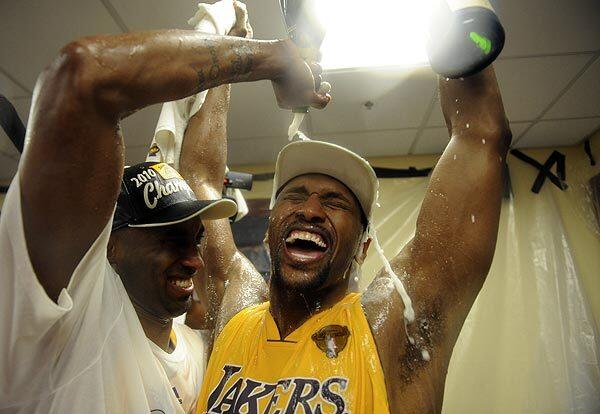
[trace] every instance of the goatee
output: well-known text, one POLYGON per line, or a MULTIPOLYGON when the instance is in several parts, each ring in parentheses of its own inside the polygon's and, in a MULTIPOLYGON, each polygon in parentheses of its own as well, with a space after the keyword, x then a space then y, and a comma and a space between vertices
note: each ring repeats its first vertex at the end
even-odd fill
POLYGON ((308 280, 292 281, 282 275, 280 256, 279 254, 271 255, 272 259, 272 268, 271 283, 273 283, 287 291, 291 291, 301 293, 307 293, 318 289, 325 284, 329 276, 331 266, 329 262, 320 268, 316 270, 316 274, 308 280))

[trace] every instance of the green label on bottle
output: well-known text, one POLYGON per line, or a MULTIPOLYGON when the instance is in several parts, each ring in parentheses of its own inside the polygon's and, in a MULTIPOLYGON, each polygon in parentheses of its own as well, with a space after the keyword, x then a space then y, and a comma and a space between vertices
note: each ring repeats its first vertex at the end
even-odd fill
POLYGON ((486 37, 481 35, 476 32, 470 32, 469 35, 470 38, 486 55, 490 53, 491 51, 492 42, 487 38, 486 37))

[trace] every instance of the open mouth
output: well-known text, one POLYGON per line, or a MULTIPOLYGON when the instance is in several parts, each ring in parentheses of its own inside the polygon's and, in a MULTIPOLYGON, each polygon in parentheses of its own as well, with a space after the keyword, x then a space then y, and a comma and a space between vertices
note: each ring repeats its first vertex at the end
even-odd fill
POLYGON ((305 263, 317 261, 324 257, 328 249, 328 244, 323 236, 315 232, 304 230, 292 230, 285 240, 285 246, 287 254, 293 261, 305 263))
POLYGON ((171 296, 177 299, 185 299, 193 293, 194 285, 192 278, 170 277, 167 280, 167 290, 171 296))

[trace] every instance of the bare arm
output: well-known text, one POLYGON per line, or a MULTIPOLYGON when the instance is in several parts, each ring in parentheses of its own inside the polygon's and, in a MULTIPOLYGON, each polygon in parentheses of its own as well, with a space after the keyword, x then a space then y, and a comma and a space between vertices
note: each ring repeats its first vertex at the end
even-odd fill
MULTIPOLYGON (((264 301, 266 297, 266 285, 262 277, 247 258, 237 250, 228 219, 204 221, 205 231, 202 243, 202 255, 205 265, 204 280, 199 281, 199 294, 201 301, 195 303, 194 318, 199 329, 217 329, 217 334, 223 328, 229 319, 246 306, 264 301)), ((202 107, 190 120, 185 133, 180 164, 181 172, 199 199, 216 199, 221 197, 227 154, 226 125, 229 106, 229 85, 224 85, 209 91, 202 107)))
POLYGON ((62 288, 66 287, 77 264, 109 220, 115 204, 123 167, 123 143, 117 124, 121 116, 150 104, 177 99, 220 84, 271 78, 280 106, 297 106, 298 100, 316 106, 324 106, 329 98, 314 93, 312 73, 291 45, 285 42, 270 42, 204 35, 188 31, 158 31, 114 36, 101 36, 85 38, 67 45, 40 77, 34 95, 27 147, 20 166, 21 194, 25 235, 32 264, 42 285, 50 297, 56 300, 62 288), (289 65, 289 57, 303 63, 289 65))
POLYGON ((493 258, 497 236, 503 186, 503 178, 505 159, 510 143, 510 132, 493 68, 489 67, 481 73, 462 80, 447 80, 440 78, 439 86, 442 108, 451 140, 434 169, 419 215, 414 239, 395 260, 397 267, 405 262, 412 272, 425 272, 428 281, 424 291, 419 291, 418 283, 412 288, 417 296, 427 298, 433 295, 447 296, 446 292, 450 289, 462 303, 459 313, 465 318, 487 275, 493 258))
MULTIPOLYGON (((201 250, 205 265, 202 280, 197 281, 199 301, 195 301, 186 321, 188 325, 211 330, 218 334, 233 315, 251 303, 263 301, 266 293, 265 283, 252 264, 237 250, 228 220, 204 221, 205 230, 201 250), (223 306, 223 299, 227 291, 227 298, 223 306), (246 293, 245 297, 241 295, 242 288, 246 293)), ((212 199, 221 197, 227 157, 227 118, 230 100, 230 85, 225 85, 209 91, 201 108, 190 120, 185 132, 180 163, 181 170, 199 198, 212 199)), ((235 1, 236 22, 228 34, 244 38, 251 38, 253 33, 245 6, 235 1)))
MULTIPOLYGON (((453 347, 468 312, 482 286, 492 261, 497 235, 501 202, 504 163, 510 140, 510 132, 493 69, 490 67, 478 74, 462 80, 439 80, 441 103, 451 139, 433 172, 421 209, 414 238, 392 262, 392 267, 403 280, 414 303, 417 321, 409 328, 420 346, 429 349, 435 348, 437 361, 432 359, 433 366, 446 367, 453 347)), ((388 323, 380 332, 379 339, 389 351, 388 359, 398 352, 398 346, 406 340, 402 318, 403 303, 394 291, 388 275, 382 271, 367 290, 364 300, 367 315, 372 321, 388 309, 389 314, 388 323)))

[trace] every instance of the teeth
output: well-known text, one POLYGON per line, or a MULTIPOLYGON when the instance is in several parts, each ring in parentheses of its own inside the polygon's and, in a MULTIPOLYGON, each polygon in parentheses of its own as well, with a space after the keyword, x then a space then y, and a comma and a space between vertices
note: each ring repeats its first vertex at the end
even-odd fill
POLYGON ((174 279, 170 281, 170 282, 176 286, 182 288, 187 289, 193 286, 193 283, 192 279, 174 279))
POLYGON ((319 234, 303 231, 294 230, 290 234, 286 240, 287 243, 294 243, 297 239, 308 241, 310 241, 323 248, 326 248, 327 246, 323 239, 319 234))

